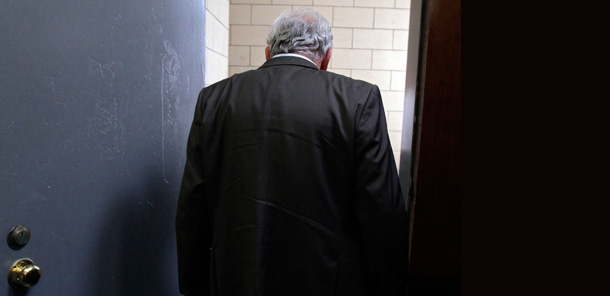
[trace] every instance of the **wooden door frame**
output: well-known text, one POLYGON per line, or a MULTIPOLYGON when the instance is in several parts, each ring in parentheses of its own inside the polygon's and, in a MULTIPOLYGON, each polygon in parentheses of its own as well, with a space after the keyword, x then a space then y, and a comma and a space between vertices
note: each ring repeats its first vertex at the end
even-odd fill
POLYGON ((403 133, 400 164, 400 178, 411 222, 409 257, 409 296, 440 292, 444 295, 459 295, 461 283, 460 196, 458 151, 461 128, 461 0, 411 0, 411 7, 403 121, 403 133))

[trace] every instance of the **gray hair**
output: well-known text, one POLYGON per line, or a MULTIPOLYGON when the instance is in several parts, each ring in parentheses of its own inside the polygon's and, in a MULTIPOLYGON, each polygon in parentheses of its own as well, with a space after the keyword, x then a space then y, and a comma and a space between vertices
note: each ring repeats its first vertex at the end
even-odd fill
POLYGON ((333 37, 330 25, 324 17, 314 10, 307 8, 299 8, 293 12, 285 11, 274 21, 269 31, 267 39, 267 44, 270 49, 270 56, 282 53, 299 53, 305 55, 315 61, 323 58, 328 50, 332 45, 332 41, 333 37))

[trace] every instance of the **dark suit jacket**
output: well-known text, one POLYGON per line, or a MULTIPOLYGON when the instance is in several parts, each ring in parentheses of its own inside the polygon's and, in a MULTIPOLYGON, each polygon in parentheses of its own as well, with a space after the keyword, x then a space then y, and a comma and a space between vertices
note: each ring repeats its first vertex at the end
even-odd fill
POLYGON ((407 216, 387 129, 379 87, 366 82, 319 70, 309 61, 296 57, 278 57, 268 61, 258 69, 235 75, 203 89, 200 93, 188 142, 187 159, 178 205, 176 221, 180 292, 187 295, 217 295, 226 296, 256 295, 307 296, 338 295, 404 295, 407 265, 407 216))

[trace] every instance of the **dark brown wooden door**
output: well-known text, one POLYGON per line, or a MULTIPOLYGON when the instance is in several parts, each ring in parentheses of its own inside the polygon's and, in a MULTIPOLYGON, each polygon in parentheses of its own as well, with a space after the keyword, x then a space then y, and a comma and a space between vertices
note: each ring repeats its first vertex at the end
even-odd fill
POLYGON ((415 101, 415 120, 412 151, 413 155, 410 174, 413 181, 409 194, 410 208, 412 215, 412 229, 410 259, 410 273, 409 296, 428 295, 460 295, 461 277, 460 203, 459 160, 461 125, 461 0, 419 0, 421 7, 421 36, 419 48, 419 63, 415 101))

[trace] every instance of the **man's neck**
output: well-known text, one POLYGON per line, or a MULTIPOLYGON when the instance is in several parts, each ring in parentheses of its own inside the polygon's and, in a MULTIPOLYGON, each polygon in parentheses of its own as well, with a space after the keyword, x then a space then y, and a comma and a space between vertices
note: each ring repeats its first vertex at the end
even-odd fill
POLYGON ((296 53, 280 53, 282 54, 277 54, 272 57, 273 58, 285 56, 290 56, 302 58, 310 62, 315 65, 319 70, 321 66, 320 63, 317 63, 313 61, 309 58, 303 55, 296 53))

